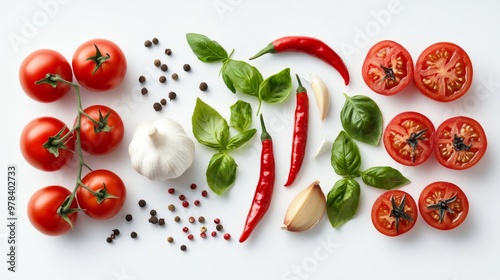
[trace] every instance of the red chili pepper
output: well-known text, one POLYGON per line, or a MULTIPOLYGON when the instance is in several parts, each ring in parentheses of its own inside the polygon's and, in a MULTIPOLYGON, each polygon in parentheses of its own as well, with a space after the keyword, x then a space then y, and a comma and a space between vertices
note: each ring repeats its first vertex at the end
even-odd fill
POLYGON ((288 179, 285 186, 290 186, 294 181, 301 167, 304 157, 306 147, 308 132, 308 125, 309 103, 308 97, 306 89, 302 85, 300 79, 296 74, 299 85, 297 89, 296 100, 297 104, 296 105, 294 120, 294 130, 292 144, 291 162, 288 179))
POLYGON ((318 58, 329 64, 337 70, 345 81, 345 85, 348 85, 350 80, 348 70, 342 59, 334 50, 321 40, 315 38, 302 36, 287 36, 275 40, 251 58, 250 60, 254 59, 268 53, 277 53, 293 51, 303 52, 318 58))
POLYGON ((260 115, 260 119, 262 128, 261 139, 262 144, 260 174, 258 182, 251 207, 248 213, 243 232, 238 242, 244 242, 250 235, 258 223, 266 213, 270 205, 274 187, 275 177, 275 164, 272 139, 268 133, 265 126, 262 115, 260 115))

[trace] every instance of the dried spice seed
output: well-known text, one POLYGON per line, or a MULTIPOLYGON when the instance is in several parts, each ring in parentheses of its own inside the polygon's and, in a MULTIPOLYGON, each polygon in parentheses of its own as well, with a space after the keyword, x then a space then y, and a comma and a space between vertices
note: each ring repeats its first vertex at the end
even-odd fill
POLYGON ((185 195, 181 194, 180 196, 179 194, 179 198, 182 202, 183 201, 186 199, 185 195))
POLYGON ((157 215, 157 211, 155 209, 151 209, 153 210, 150 210, 150 215, 152 216, 156 216, 157 215))
POLYGON ((144 199, 140 199, 138 202, 138 204, 141 208, 146 206, 146 201, 144 199))
POLYGON ((170 91, 168 96, 170 100, 172 100, 176 98, 176 93, 172 91, 170 91))
POLYGON ((139 82, 142 83, 144 83, 146 80, 145 76, 141 75, 139 78, 139 82))
POLYGON ((181 251, 186 251, 187 249, 186 245, 181 245, 180 248, 181 251))
POLYGON ((186 237, 190 240, 193 240, 194 239, 194 235, 192 234, 190 234, 186 237))
POLYGON ((225 233, 227 234, 223 234, 225 235, 223 236, 225 240, 229 240, 231 237, 232 236, 228 233, 225 233))
POLYGON ((201 238, 206 238, 206 232, 201 232, 200 235, 201 238))
POLYGON ((191 66, 188 64, 184 64, 183 66, 183 70, 187 72, 189 72, 191 70, 191 66))
POLYGON ((153 105, 154 110, 156 111, 160 111, 162 110, 162 106, 159 102, 155 102, 153 105))
POLYGON ((194 223, 195 222, 195 218, 192 216, 191 215, 188 219, 188 220, 190 223, 194 223))
POLYGON ((171 76, 173 80, 178 80, 179 77, 177 73, 173 73, 171 76))
POLYGON ((200 229, 200 232, 204 233, 207 232, 207 228, 204 226, 203 225, 200 229))
POLYGON ((154 59, 153 63, 156 67, 160 67, 161 65, 161 60, 159 59, 154 59))
POLYGON ((203 197, 207 197, 208 195, 208 191, 204 190, 201 192, 201 194, 203 197))
POLYGON ((211 234, 212 237, 216 237, 217 236, 217 232, 216 231, 212 231, 211 234))
POLYGON ((115 239, 116 237, 116 235, 115 234, 111 234, 110 237, 111 239, 115 239))
POLYGON ((174 194, 175 193, 175 189, 173 188, 169 188, 168 191, 169 194, 174 194))
POLYGON ((190 190, 191 189, 193 190, 197 188, 197 185, 194 183, 193 182, 190 186, 190 190))
POLYGON ((168 70, 168 66, 166 64, 162 64, 160 67, 161 70, 165 72, 168 70))
POLYGON ((162 76, 159 77, 159 82, 161 83, 165 83, 166 81, 166 77, 162 75, 162 76))
POLYGON ((165 224, 165 219, 164 218, 160 218, 158 222, 158 223, 160 226, 164 226, 166 223, 165 224))
POLYGON ((220 223, 220 219, 219 218, 215 218, 214 221, 215 224, 219 224, 220 223))
POLYGON ((130 235, 132 239, 133 238, 137 238, 138 234, 134 231, 132 231, 130 235))
POLYGON ((189 230, 189 228, 187 227, 183 227, 182 231, 184 232, 188 232, 189 230))
POLYGON ((147 40, 144 42, 144 46, 147 47, 151 47, 152 46, 152 42, 149 40, 147 40))
POLYGON ((175 222, 180 222, 180 220, 181 220, 179 216, 175 216, 174 219, 175 222))
POLYGON ((164 106, 167 104, 167 100, 164 98, 160 100, 160 104, 164 106))
POLYGON ((158 222, 158 218, 154 216, 153 216, 149 218, 149 222, 153 224, 157 224, 158 222))
POLYGON ((169 236, 168 238, 167 236, 167 242, 172 243, 173 243, 174 240, 173 237, 169 236))
POLYGON ((155 37, 155 38, 152 39, 152 43, 156 45, 159 43, 159 39, 155 37))
POLYGON ((199 200, 195 200, 194 203, 195 206, 199 206, 201 202, 199 200))
POLYGON ((117 236, 120 234, 120 231, 117 229, 113 229, 113 233, 116 237, 117 236))
POLYGON ((126 222, 127 221, 131 221, 133 218, 131 214, 127 214, 125 217, 126 222))
POLYGON ((183 201, 182 204, 183 207, 187 208, 189 206, 189 202, 187 201, 183 201))
POLYGON ((141 89, 141 94, 144 95, 146 95, 148 93, 148 89, 144 87, 141 89))
POLYGON ((208 86, 206 82, 201 82, 199 86, 199 89, 202 91, 206 91, 208 88, 208 86))
POLYGON ((175 205, 171 204, 169 205, 168 206, 168 210, 171 211, 175 211, 175 205))
POLYGON ((202 216, 201 215, 198 219, 199 224, 200 223, 204 223, 205 222, 205 218, 202 216))
POLYGON ((106 240, 107 243, 112 243, 113 241, 114 240, 110 237, 107 237, 106 240))
POLYGON ((166 48, 168 49, 165 49, 165 54, 169 56, 172 54, 172 50, 170 48, 166 48))
POLYGON ((218 231, 222 231, 223 230, 223 226, 221 224, 217 224, 216 229, 218 231))

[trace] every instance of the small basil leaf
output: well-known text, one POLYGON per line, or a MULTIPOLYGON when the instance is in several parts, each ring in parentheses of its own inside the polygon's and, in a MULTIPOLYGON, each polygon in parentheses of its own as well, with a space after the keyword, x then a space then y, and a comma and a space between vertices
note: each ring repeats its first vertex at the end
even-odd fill
POLYGON ((198 142, 204 145, 218 150, 225 149, 229 138, 229 127, 226 120, 213 108, 199 98, 198 97, 192 117, 192 129, 194 136, 198 142))
POLYGON ((255 134, 257 130, 255 128, 253 129, 247 130, 239 133, 230 138, 230 139, 227 145, 227 150, 232 150, 236 149, 240 147, 251 139, 255 134))
POLYGON ((187 33, 186 36, 187 41, 193 52, 197 57, 200 61, 207 62, 214 62, 223 61, 229 57, 226 51, 220 44, 204 35, 192 33, 187 33))
POLYGON ((359 176, 359 169, 361 165, 361 157, 360 152, 358 146, 355 142, 345 131, 341 131, 333 143, 331 153, 331 164, 337 174, 342 176, 357 177, 359 176))
POLYGON ((251 105, 247 102, 240 100, 238 100, 235 104, 231 105, 230 109, 231 113, 230 118, 230 126, 240 132, 246 131, 250 126, 252 122, 252 110, 251 105))
POLYGON ((373 167, 361 173, 361 178, 365 184, 376 188, 388 190, 394 189, 409 183, 411 181, 405 177, 397 170, 391 167, 387 166, 381 167, 373 167))
POLYGON ((216 194, 221 195, 235 182, 236 175, 237 165, 233 157, 227 153, 222 151, 212 156, 208 165, 206 173, 207 183, 210 189, 216 194))
POLYGON ((222 70, 223 79, 228 81, 227 83, 225 80, 226 85, 230 84, 233 89, 237 92, 254 96, 258 96, 259 87, 263 80, 262 76, 258 69, 246 62, 229 59, 224 63, 222 70))
POLYGON ((225 72, 222 72, 222 76, 223 80, 227 87, 232 93, 236 93, 236 90, 233 83, 228 76, 223 73, 225 72))
POLYGON ((361 95, 350 97, 344 94, 346 98, 345 103, 341 111, 341 122, 344 130, 353 138, 358 141, 372 145, 378 145, 383 131, 383 120, 381 111, 377 104, 369 97, 361 95))
POLYGON ((327 215, 331 225, 335 228, 340 228, 344 224, 353 218, 357 211, 360 198, 360 192, 361 192, 359 183, 353 179, 345 178, 336 182, 330 191, 327 196, 327 215))
POLYGON ((292 89, 292 79, 290 73, 290 68, 285 68, 285 69, 267 78, 260 84, 259 91, 259 99, 267 103, 278 103, 284 101, 289 95, 292 89))

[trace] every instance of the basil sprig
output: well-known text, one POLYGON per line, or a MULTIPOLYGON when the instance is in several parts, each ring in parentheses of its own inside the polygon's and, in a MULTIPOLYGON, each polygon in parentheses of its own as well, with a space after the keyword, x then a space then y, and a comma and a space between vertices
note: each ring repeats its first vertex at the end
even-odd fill
POLYGON ((353 218, 357 211, 359 203, 361 191, 359 183, 354 179, 360 177, 366 185, 381 189, 388 190, 402 186, 411 182, 397 170, 387 166, 373 167, 363 171, 360 170, 362 161, 358 145, 356 143, 347 132, 341 131, 333 143, 331 153, 331 164, 335 172, 343 178, 336 182, 327 195, 327 215, 331 224, 335 228, 339 228, 344 224, 353 218))
POLYGON ((206 172, 207 184, 213 192, 219 195, 223 194, 226 190, 234 184, 236 178, 237 164, 235 160, 228 152, 239 148, 252 139, 257 130, 254 128, 250 129, 252 112, 249 104, 240 100, 231 106, 230 125, 238 132, 235 136, 230 136, 230 127, 225 119, 213 108, 198 97, 196 103, 192 117, 192 128, 193 134, 199 143, 217 151, 210 160, 206 172))
POLYGON ((381 111, 377 104, 372 99, 367 96, 362 95, 358 95, 350 97, 345 94, 346 100, 340 114, 343 129, 353 138, 361 142, 373 145, 378 145, 383 131, 383 120, 381 111))
POLYGON ((204 35, 192 33, 187 33, 186 38, 190 47, 199 60, 203 62, 222 62, 221 73, 222 78, 227 88, 233 93, 240 93, 249 95, 258 98, 259 104, 258 115, 262 102, 271 103, 269 104, 283 102, 289 95, 292 90, 292 80, 289 67, 265 79, 257 68, 244 61, 232 59, 225 49, 217 42, 204 35))

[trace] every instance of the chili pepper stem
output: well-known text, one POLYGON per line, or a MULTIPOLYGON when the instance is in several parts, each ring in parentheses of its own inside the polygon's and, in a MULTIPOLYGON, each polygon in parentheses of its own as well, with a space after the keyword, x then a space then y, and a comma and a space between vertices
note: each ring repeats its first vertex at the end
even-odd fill
POLYGON ((276 53, 276 50, 273 44, 274 43, 270 43, 263 49, 253 56, 248 59, 251 60, 252 60, 257 58, 265 54, 272 53, 276 53))

